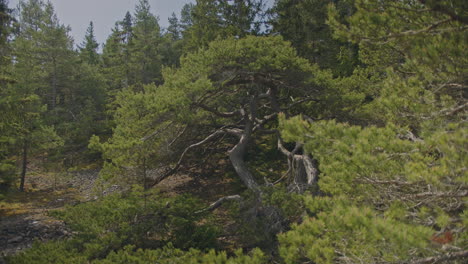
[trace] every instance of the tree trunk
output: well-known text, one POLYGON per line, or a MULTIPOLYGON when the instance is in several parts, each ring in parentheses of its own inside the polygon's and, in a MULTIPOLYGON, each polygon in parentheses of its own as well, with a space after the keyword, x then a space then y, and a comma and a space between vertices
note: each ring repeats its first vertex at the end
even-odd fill
POLYGON ((254 122, 257 117, 257 96, 254 96, 250 102, 250 116, 244 113, 245 127, 240 136, 239 142, 229 151, 229 156, 232 164, 236 172, 243 182, 248 188, 256 193, 260 193, 259 186, 255 180, 252 174, 249 170, 247 165, 244 160, 247 150, 248 145, 251 140, 252 132, 253 132, 254 122))
POLYGON ((248 138, 243 135, 238 144, 229 152, 229 156, 232 164, 237 174, 245 185, 251 190, 258 191, 258 185, 254 179, 253 175, 251 173, 248 169, 245 163, 244 158, 248 142, 248 138))
POLYGON ((27 169, 27 158, 28 144, 26 139, 24 139, 23 146, 23 154, 22 163, 21 180, 19 190, 21 192, 25 191, 24 190, 25 180, 27 169))
POLYGON ((48 110, 53 110, 56 108, 57 98, 57 72, 56 61, 54 57, 53 59, 53 70, 52 83, 51 100, 50 109, 48 110))
POLYGON ((312 158, 306 154, 301 155, 294 155, 293 160, 293 169, 292 174, 293 172, 292 183, 288 187, 289 191, 300 193, 302 193, 306 190, 312 186, 317 183, 318 177, 319 172, 318 171, 317 166, 312 158))

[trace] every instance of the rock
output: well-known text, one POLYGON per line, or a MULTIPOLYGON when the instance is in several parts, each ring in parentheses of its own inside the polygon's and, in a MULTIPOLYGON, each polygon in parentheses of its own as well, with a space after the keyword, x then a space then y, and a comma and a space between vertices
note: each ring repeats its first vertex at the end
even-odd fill
POLYGON ((13 238, 8 240, 7 242, 8 244, 13 243, 17 243, 21 242, 24 238, 22 236, 18 236, 13 238))

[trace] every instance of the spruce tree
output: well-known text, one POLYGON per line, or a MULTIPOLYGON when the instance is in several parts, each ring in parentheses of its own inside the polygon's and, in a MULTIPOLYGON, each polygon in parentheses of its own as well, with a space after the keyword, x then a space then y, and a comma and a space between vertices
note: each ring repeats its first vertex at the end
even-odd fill
POLYGON ((100 60, 98 52, 99 45, 96 40, 94 33, 94 25, 92 21, 91 21, 85 35, 85 39, 81 45, 80 49, 79 47, 80 52, 80 56, 84 62, 85 62, 92 65, 96 65, 98 64, 100 60))
POLYGON ((135 73, 135 79, 137 84, 147 84, 155 82, 159 84, 161 76, 161 55, 159 51, 159 48, 161 44, 161 34, 158 20, 151 12, 148 0, 140 0, 135 9, 134 24, 132 29, 133 35, 132 44, 130 52, 132 69, 135 73))

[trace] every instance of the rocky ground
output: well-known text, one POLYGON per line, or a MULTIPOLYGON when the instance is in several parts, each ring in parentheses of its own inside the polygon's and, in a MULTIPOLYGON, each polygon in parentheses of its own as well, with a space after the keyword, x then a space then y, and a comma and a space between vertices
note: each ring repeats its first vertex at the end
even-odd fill
POLYGON ((14 254, 27 248, 31 247, 34 241, 44 241, 62 238, 72 235, 63 222, 53 218, 47 213, 53 210, 60 210, 67 205, 74 204, 95 198, 93 187, 98 174, 98 170, 86 170, 83 171, 64 174, 46 173, 48 174, 32 172, 27 179, 24 193, 14 192, 8 194, 5 200, 0 201, 0 264, 2 264, 2 256, 14 254))

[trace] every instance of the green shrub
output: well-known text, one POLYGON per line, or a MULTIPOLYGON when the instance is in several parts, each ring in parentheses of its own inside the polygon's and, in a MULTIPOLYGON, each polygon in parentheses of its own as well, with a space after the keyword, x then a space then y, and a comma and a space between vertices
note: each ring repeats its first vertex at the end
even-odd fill
POLYGON ((110 253, 106 259, 94 261, 93 264, 125 264, 129 263, 140 264, 150 263, 167 264, 202 264, 206 263, 215 264, 236 264, 240 263, 247 264, 256 264, 267 263, 264 254, 258 249, 253 250, 250 255, 246 255, 242 254, 242 251, 237 251, 235 257, 227 257, 226 252, 220 252, 218 253, 212 250, 207 253, 195 249, 191 249, 188 251, 184 251, 175 248, 170 244, 162 249, 152 250, 135 250, 133 246, 126 247, 122 250, 110 253))
POLYGON ((70 207, 63 211, 56 211, 51 214, 61 219, 74 231, 75 235, 68 240, 51 242, 43 244, 37 243, 32 248, 19 255, 9 259, 10 263, 79 263, 83 260, 104 259, 111 251, 117 251, 128 245, 132 245, 138 248, 155 249, 171 243, 177 248, 186 249, 192 248, 205 249, 212 249, 216 247, 216 238, 218 234, 218 228, 210 224, 210 219, 205 215, 194 213, 202 207, 200 201, 189 196, 184 195, 173 198, 165 198, 155 195, 150 195, 145 199, 142 192, 133 192, 127 195, 115 194, 94 202, 89 202, 70 207))

